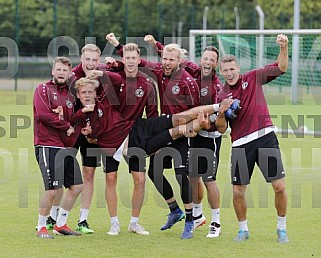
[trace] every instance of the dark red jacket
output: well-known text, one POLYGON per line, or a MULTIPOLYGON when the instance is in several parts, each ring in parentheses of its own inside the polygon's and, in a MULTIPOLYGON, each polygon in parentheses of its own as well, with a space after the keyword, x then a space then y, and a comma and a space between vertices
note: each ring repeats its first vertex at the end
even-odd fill
POLYGON ((63 147, 65 146, 61 138, 61 134, 66 134, 66 132, 70 126, 69 120, 70 121, 73 111, 73 106, 75 101, 75 97, 69 92, 67 85, 61 86, 56 85, 53 81, 49 81, 49 82, 41 84, 35 89, 33 102, 34 124, 34 145, 46 146, 59 147, 63 147), (52 110, 57 108, 58 106, 62 106, 64 115, 64 119, 62 121, 57 114, 52 111, 52 110))
MULTIPOLYGON (((145 67, 152 71, 156 78, 158 86, 160 100, 161 114, 175 114, 189 109, 195 106, 200 106, 200 99, 198 85, 189 73, 182 68, 177 71, 173 73, 171 77, 166 77, 163 72, 162 65, 160 62, 153 62, 141 59, 141 66, 145 67)), ((118 54, 122 55, 123 51, 122 46, 117 46, 118 54)))
POLYGON ((126 120, 135 120, 143 115, 144 110, 145 110, 147 118, 152 117, 158 116, 157 86, 154 84, 153 80, 141 72, 138 72, 137 76, 132 78, 130 77, 126 77, 125 71, 119 71, 122 81, 119 87, 115 87, 116 92, 119 103, 118 109, 126 120))
POLYGON ((239 79, 235 85, 231 86, 226 83, 225 84, 219 93, 219 100, 223 100, 225 98, 236 98, 240 100, 241 109, 236 112, 237 116, 238 117, 230 122, 231 132, 231 138, 232 142, 259 130, 273 125, 271 119, 266 101, 264 96, 263 85, 275 79, 283 73, 281 71, 276 63, 270 65, 266 65, 264 68, 252 70, 241 75, 239 79))

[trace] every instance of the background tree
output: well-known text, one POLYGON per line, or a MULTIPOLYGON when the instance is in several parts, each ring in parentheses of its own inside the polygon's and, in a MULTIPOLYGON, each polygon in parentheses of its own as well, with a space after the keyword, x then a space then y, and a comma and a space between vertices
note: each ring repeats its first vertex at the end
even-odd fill
MULTIPOLYGON (((208 17, 208 29, 235 29, 235 18, 234 7, 238 7, 240 18, 240 29, 258 29, 258 17, 254 7, 259 3, 265 14, 265 29, 288 29, 293 28, 293 0, 274 1, 252 0, 237 1, 229 0, 178 0, 174 1, 160 0, 119 0, 115 1, 93 0, 75 0, 71 1, 53 0, 19 0, 19 27, 18 36, 16 32, 17 25, 16 12, 16 0, 0 0, 0 16, 3 20, 0 24, 0 36, 14 39, 19 38, 19 51, 22 56, 46 56, 49 42, 56 36, 68 36, 74 39, 80 47, 84 45, 86 37, 92 36, 96 38, 96 43, 102 48, 106 45, 105 36, 107 32, 113 32, 117 35, 121 36, 120 41, 125 44, 125 37, 142 37, 147 34, 152 34, 159 40, 163 42, 165 37, 177 36, 179 22, 183 22, 182 37, 189 37, 189 29, 202 29, 204 6, 209 6, 208 17), (93 9, 90 8, 93 1, 93 9)), ((306 0, 301 2, 301 29, 318 28, 321 21, 321 1, 306 0)), ((7 54, 0 49, 0 57, 7 54)))

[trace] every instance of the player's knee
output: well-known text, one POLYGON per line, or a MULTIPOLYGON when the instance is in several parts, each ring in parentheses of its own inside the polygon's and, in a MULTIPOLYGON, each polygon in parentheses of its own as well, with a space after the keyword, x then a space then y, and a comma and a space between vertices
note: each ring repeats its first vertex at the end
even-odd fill
POLYGON ((58 190, 60 189, 53 189, 51 190, 47 190, 47 194, 46 194, 51 203, 53 202, 58 194, 58 190))
POLYGON ((275 194, 285 194, 286 190, 285 183, 283 179, 279 179, 274 182, 273 183, 273 187, 275 194))
POLYGON ((189 180, 193 189, 196 188, 194 189, 198 189, 198 187, 203 187, 201 180, 200 182, 200 177, 194 177, 191 176, 190 175, 189 180))
POLYGON ((70 187, 70 190, 74 196, 77 196, 82 192, 83 188, 83 184, 78 184, 80 185, 74 185, 70 187))
POLYGON ((139 172, 135 172, 135 175, 133 175, 134 185, 136 187, 140 188, 145 187, 145 173, 139 172))
POLYGON ((96 168, 97 167, 91 167, 83 166, 82 169, 83 174, 93 174, 95 172, 96 168))
POLYGON ((204 181, 204 184, 208 192, 208 189, 215 189, 216 191, 217 187, 216 181, 204 181))
POLYGON ((145 186, 145 177, 141 176, 140 178, 139 176, 138 184, 141 186, 145 186))
POLYGON ((242 188, 244 187, 238 185, 234 185, 233 188, 233 197, 236 198, 244 198, 245 196, 245 188, 242 188))
POLYGON ((111 173, 106 173, 106 184, 109 185, 116 185, 117 181, 117 173, 113 172, 111 173))
POLYGON ((95 170, 96 169, 91 168, 89 169, 84 170, 86 169, 84 169, 82 174, 85 185, 87 183, 92 183, 94 182, 95 170))

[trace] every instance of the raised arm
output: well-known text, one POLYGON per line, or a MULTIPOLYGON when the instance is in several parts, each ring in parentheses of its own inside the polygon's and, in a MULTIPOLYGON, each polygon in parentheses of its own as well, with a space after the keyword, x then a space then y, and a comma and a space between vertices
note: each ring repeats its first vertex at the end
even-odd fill
POLYGON ((287 70, 288 64, 288 39, 286 35, 280 34, 279 34, 276 39, 276 43, 280 46, 280 52, 276 62, 278 63, 278 66, 281 71, 284 72, 287 70))
POLYGON ((144 37, 144 41, 148 43, 156 49, 158 56, 160 56, 161 57, 164 46, 159 42, 157 41, 156 40, 152 35, 147 35, 144 37))
POLYGON ((120 46, 120 44, 117 38, 116 38, 114 33, 110 33, 106 35, 106 40, 110 43, 115 47, 117 47, 119 44, 120 46))
POLYGON ((116 48, 118 55, 122 57, 123 55, 123 45, 121 44, 120 43, 116 37, 114 33, 110 33, 106 35, 106 40, 110 43, 116 48))

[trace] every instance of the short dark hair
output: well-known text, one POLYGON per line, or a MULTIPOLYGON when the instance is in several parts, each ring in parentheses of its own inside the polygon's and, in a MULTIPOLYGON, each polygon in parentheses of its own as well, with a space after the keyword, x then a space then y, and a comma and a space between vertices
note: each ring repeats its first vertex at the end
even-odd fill
POLYGON ((230 54, 228 54, 224 55, 223 58, 222 56, 220 60, 220 64, 222 63, 226 63, 233 62, 233 61, 237 64, 238 64, 237 60, 235 56, 230 54))
POLYGON ((217 62, 219 58, 219 50, 214 46, 207 46, 203 49, 202 53, 203 55, 205 51, 214 51, 217 55, 217 62))

